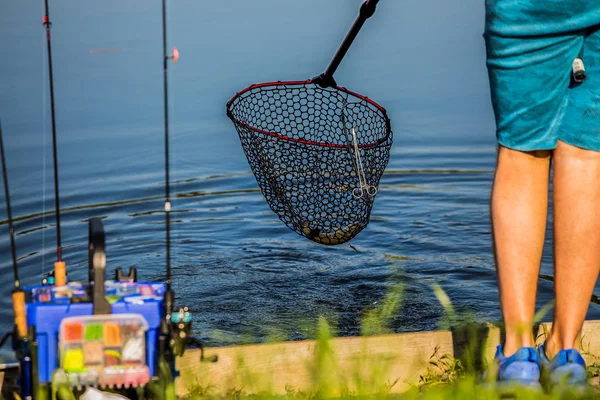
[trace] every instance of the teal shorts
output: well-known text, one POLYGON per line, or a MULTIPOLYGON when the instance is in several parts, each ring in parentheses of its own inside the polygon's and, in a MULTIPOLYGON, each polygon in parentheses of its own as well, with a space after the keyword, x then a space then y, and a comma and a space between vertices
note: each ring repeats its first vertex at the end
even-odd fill
POLYGON ((558 140, 584 149, 600 151, 600 0, 487 0, 485 38, 492 103, 496 120, 496 132, 498 143, 502 146, 523 151, 555 149, 558 140), (581 83, 574 82, 572 78, 572 63, 579 56, 583 61, 588 78, 581 83))

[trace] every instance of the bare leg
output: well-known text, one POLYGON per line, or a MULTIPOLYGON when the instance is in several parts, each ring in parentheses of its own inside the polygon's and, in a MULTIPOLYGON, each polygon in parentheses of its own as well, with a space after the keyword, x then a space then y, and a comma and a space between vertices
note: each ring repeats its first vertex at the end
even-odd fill
POLYGON ((505 325, 506 339, 504 346, 504 356, 511 356, 520 346, 533 347, 535 344, 532 331, 538 277, 544 243, 547 218, 548 198, 548 188, 551 152, 545 151, 522 152, 506 148, 500 146, 491 202, 491 208, 494 242, 502 313, 505 325))
POLYGON ((554 211, 555 289, 556 302, 553 326, 546 345, 546 353, 550 359, 561 350, 579 347, 578 338, 589 307, 591 297, 600 269, 600 152, 589 151, 559 142, 554 154, 554 211))

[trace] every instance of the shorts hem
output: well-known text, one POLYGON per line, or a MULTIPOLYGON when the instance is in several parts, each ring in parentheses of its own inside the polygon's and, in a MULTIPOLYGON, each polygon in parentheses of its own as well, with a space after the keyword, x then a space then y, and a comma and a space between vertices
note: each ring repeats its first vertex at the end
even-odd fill
POLYGON ((597 145, 599 146, 587 146, 575 140, 570 140, 570 138, 559 138, 558 140, 566 144, 585 150, 589 151, 600 152, 600 144, 597 145))
POLYGON ((548 151, 555 150, 557 146, 558 140, 566 144, 585 150, 589 151, 600 152, 600 143, 596 146, 592 146, 586 145, 576 140, 572 140, 569 138, 561 138, 563 137, 557 139, 556 143, 552 146, 553 145, 541 145, 537 146, 525 145, 517 145, 509 144, 501 140, 497 140, 497 144, 502 147, 517 151, 525 152, 542 151, 548 151))
POLYGON ((553 145, 519 145, 509 144, 501 140, 497 140, 498 145, 509 149, 523 152, 542 151, 551 150, 555 150, 557 145, 556 141, 553 145))

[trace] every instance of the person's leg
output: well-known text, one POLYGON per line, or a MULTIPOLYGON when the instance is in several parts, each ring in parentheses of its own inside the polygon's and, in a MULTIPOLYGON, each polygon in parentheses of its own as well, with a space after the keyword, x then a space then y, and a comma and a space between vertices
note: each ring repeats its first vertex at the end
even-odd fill
POLYGON ((559 140, 554 157, 554 210, 555 288, 556 302, 553 327, 544 350, 550 358, 563 349, 578 348, 578 336, 587 312, 600 269, 600 53, 600 28, 586 32, 581 56, 584 61, 588 77, 585 81, 571 88, 568 108, 559 132, 559 140))
POLYGON ((585 318, 600 269, 600 152, 587 150, 559 142, 554 155, 554 213, 555 283, 556 303, 553 325, 545 347, 546 355, 551 359, 562 349, 579 348, 578 338, 585 318))
POLYGON ((495 253, 497 268, 502 315, 504 320, 506 337, 503 351, 505 356, 510 356, 522 347, 534 347, 533 324, 538 277, 545 235, 548 204, 548 187, 551 151, 523 152, 500 146, 491 202, 491 210, 495 253))

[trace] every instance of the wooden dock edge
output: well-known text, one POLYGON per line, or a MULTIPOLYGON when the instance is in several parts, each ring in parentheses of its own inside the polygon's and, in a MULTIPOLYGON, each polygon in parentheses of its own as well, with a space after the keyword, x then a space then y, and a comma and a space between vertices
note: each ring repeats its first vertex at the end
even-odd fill
MULTIPOLYGON (((477 356, 469 358, 476 369, 492 359, 501 337, 500 329, 492 325, 477 325, 458 330, 405 333, 380 336, 333 338, 328 343, 328 351, 320 351, 321 358, 314 358, 318 343, 314 341, 300 341, 214 348, 205 348, 205 356, 218 355, 218 361, 214 363, 200 362, 200 350, 189 350, 176 363, 181 375, 176 380, 177 395, 184 396, 192 392, 232 393, 240 390, 248 394, 264 392, 283 394, 292 391, 306 391, 314 388, 318 380, 327 380, 332 387, 344 387, 353 392, 357 383, 364 389, 378 390, 389 384, 391 393, 403 392, 418 384, 421 376, 427 371, 431 357, 436 349, 439 356, 447 354, 466 363, 469 353, 477 356)), ((584 357, 589 364, 600 361, 600 321, 586 321, 583 328, 582 339, 584 357)), ((542 343, 552 324, 544 323, 537 327, 537 342, 542 343)))

